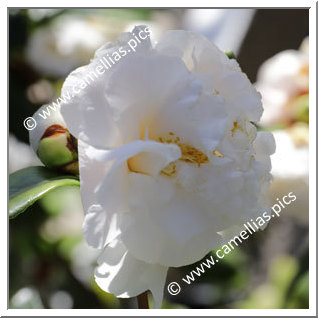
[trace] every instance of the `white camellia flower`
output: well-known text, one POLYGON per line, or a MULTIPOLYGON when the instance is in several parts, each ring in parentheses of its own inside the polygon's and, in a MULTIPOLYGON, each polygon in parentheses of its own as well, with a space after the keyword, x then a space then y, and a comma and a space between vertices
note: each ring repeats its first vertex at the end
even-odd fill
POLYGON ((9 166, 9 172, 10 174, 18 170, 31 166, 36 166, 41 165, 41 163, 37 156, 34 153, 30 148, 28 144, 25 143, 18 140, 14 135, 10 133, 9 136, 9 159, 10 157, 9 166))
POLYGON ((274 177, 274 181, 271 186, 270 196, 273 201, 278 197, 282 197, 292 190, 297 195, 297 199, 293 204, 288 207, 287 213, 306 223, 308 222, 309 212, 309 168, 308 164, 309 160, 309 153, 308 144, 297 144, 295 141, 295 136, 288 130, 278 130, 273 132, 276 143, 276 151, 272 158, 273 169, 272 173, 274 177))
MULTIPOLYGON (((221 232, 236 225, 240 225, 261 212, 265 205, 266 194, 270 181, 270 154, 274 153, 275 145, 272 135, 267 132, 258 132, 252 122, 259 122, 262 112, 261 98, 235 60, 231 60, 222 52, 204 37, 185 31, 168 31, 156 45, 152 45, 149 38, 142 40, 135 51, 123 57, 111 68, 100 75, 70 100, 62 104, 61 111, 69 131, 78 139, 82 202, 86 212, 83 226, 85 238, 89 245, 103 250, 95 274, 96 283, 104 290, 120 297, 134 297, 147 290, 153 293, 156 308, 161 304, 166 275, 168 268, 182 266, 196 262, 222 243, 221 232)), ((96 70, 102 57, 119 50, 120 46, 128 50, 127 41, 145 27, 137 27, 130 33, 123 33, 116 43, 107 43, 97 51, 94 58, 89 65, 77 69, 68 76, 62 88, 62 95, 76 87, 80 87, 87 76, 96 70)))
POLYGON ((264 62, 258 70, 256 88, 262 94, 264 110, 261 123, 265 125, 269 125, 294 122, 296 118, 301 116, 301 112, 305 112, 300 105, 295 104, 295 99, 298 97, 298 103, 303 104, 307 101, 303 98, 307 98, 308 105, 309 77, 309 63, 308 38, 305 38, 299 50, 287 50, 280 52, 264 62), (299 100, 301 96, 303 100, 299 100))
MULTIPOLYGON (((43 74, 58 77, 64 77, 68 75, 70 71, 81 65, 88 63, 93 54, 101 45, 107 41, 113 41, 124 31, 132 28, 133 20, 119 19, 115 19, 109 16, 86 14, 88 15, 68 14, 64 14, 54 19, 50 24, 36 30, 29 38, 25 52, 27 61, 38 71, 43 74)), ((158 37, 166 30, 176 26, 171 22, 176 21, 175 16, 170 17, 168 12, 162 12, 153 15, 151 23, 152 36, 158 37)), ((46 11, 34 9, 30 15, 42 17, 46 14, 54 14, 53 10, 46 11)))
POLYGON ((64 77, 72 70, 80 65, 87 63, 94 53, 96 49, 102 45, 107 40, 112 40, 116 38, 118 34, 124 30, 125 24, 121 24, 117 23, 116 28, 114 28, 114 23, 110 23, 105 19, 101 17, 88 15, 83 17, 75 14, 73 15, 63 15, 57 18, 49 25, 38 29, 31 35, 26 48, 26 58, 33 67, 40 72, 49 75, 59 77, 64 77))
POLYGON ((272 172, 274 179, 271 187, 270 196, 273 200, 284 195, 292 190, 297 194, 297 199, 292 206, 288 207, 288 214, 296 217, 302 221, 308 222, 308 216, 309 202, 308 198, 309 188, 309 172, 308 168, 309 152, 309 66, 308 37, 303 40, 299 50, 287 50, 280 52, 263 63, 258 72, 256 87, 262 95, 264 109, 264 113, 262 117, 261 124, 268 126, 276 125, 285 129, 278 129, 273 132, 276 142, 276 152, 272 158, 273 169, 272 172))

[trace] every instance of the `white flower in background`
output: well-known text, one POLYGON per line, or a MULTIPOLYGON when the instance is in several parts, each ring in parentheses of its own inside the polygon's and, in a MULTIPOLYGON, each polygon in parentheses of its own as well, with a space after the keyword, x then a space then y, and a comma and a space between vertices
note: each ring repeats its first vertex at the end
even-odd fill
POLYGON ((277 149, 275 153, 272 158, 272 162, 273 166, 272 173, 279 178, 289 178, 294 179, 301 178, 308 175, 308 150, 307 145, 297 146, 293 137, 289 131, 280 130, 273 132, 277 145, 277 149), (286 158, 290 158, 287 161, 286 158))
POLYGON ((38 71, 51 76, 62 77, 66 76, 70 71, 79 66, 88 63, 97 48, 107 41, 112 41, 124 30, 125 24, 118 22, 114 24, 114 20, 108 21, 103 18, 96 16, 68 15, 63 15, 54 20, 52 24, 38 29, 31 35, 26 50, 26 58, 38 71))
POLYGON ((308 222, 309 200, 309 166, 308 131, 308 127, 304 124, 291 127, 286 130, 278 130, 273 132, 276 143, 276 151, 272 158, 272 172, 274 179, 271 187, 270 196, 273 203, 277 198, 282 196, 291 191, 297 194, 297 199, 293 204, 288 207, 287 213, 306 223, 308 222))
POLYGON ((28 144, 25 143, 18 140, 13 134, 9 134, 9 172, 10 174, 18 170, 31 166, 35 166, 42 165, 41 163, 28 144))
POLYGON ((308 98, 309 82, 308 37, 302 43, 300 50, 289 50, 283 51, 277 54, 263 63, 258 72, 256 87, 261 94, 264 108, 264 112, 261 123, 265 125, 271 125, 281 123, 285 123, 289 124, 296 120, 300 119, 304 121, 308 118, 308 98))
POLYGON ((72 297, 68 292, 61 290, 57 291, 50 295, 49 301, 49 305, 51 309, 70 309, 73 307, 73 303, 74 301, 72 297))
POLYGON ((59 13, 63 10, 62 9, 58 9, 46 8, 44 9, 28 9, 27 12, 28 15, 30 19, 31 19, 34 21, 40 21, 40 20, 54 16, 54 15, 59 13))
MULTIPOLYGON (((275 148, 273 136, 267 132, 258 132, 252 123, 260 120, 262 109, 260 96, 235 61, 230 59, 204 37, 183 31, 170 31, 153 47, 148 37, 140 43, 135 53, 128 54, 68 102, 62 105, 61 111, 68 129, 78 140, 82 203, 86 212, 83 227, 86 240, 93 247, 103 249, 95 274, 96 281, 101 288, 120 297, 133 297, 147 290, 153 293, 156 307, 160 307, 167 270, 170 266, 177 267, 198 261, 214 248, 218 247, 222 239, 220 232, 235 225, 242 224, 259 213, 265 206, 265 199, 271 177, 269 172, 271 168, 270 157, 275 148)), ((126 42, 134 35, 124 32, 116 43, 107 43, 96 52, 95 57, 89 65, 79 68, 70 74, 63 85, 62 94, 79 85, 87 74, 95 70, 101 57, 118 50, 120 45, 128 49, 126 42)), ((136 27, 132 32, 137 35, 144 27, 136 27)))
POLYGON ((25 287, 21 289, 18 290, 12 297, 10 303, 10 309, 40 309, 44 308, 41 298, 38 291, 34 288, 30 286, 31 287, 25 287))
POLYGON ((274 132, 274 136, 276 141, 276 153, 273 155, 272 160, 274 181, 271 187, 271 199, 273 200, 291 191, 297 194, 297 200, 293 205, 289 207, 287 212, 291 215, 295 216, 303 221, 308 221, 308 198, 309 186, 308 182, 309 176, 308 166, 309 150, 309 128, 308 124, 309 118, 309 80, 308 37, 303 42, 299 50, 291 50, 283 51, 266 61, 261 67, 258 73, 256 87, 261 92, 264 108, 264 114, 262 118, 261 124, 266 125, 282 125, 285 129, 281 129, 274 132))
POLYGON ((219 9, 186 9, 183 19, 183 24, 185 28, 204 35, 219 47, 222 51, 233 51, 235 55, 238 55, 242 43, 251 24, 256 11, 255 9, 228 9, 230 8, 223 9, 217 8, 219 9))

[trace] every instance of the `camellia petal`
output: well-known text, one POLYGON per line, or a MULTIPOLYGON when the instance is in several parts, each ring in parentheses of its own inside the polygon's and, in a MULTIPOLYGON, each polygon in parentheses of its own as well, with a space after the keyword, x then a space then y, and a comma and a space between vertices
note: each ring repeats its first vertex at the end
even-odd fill
POLYGON ((259 94, 252 85, 245 74, 242 73, 238 64, 234 59, 230 59, 214 45, 203 36, 184 31, 179 30, 167 32, 159 42, 157 46, 159 51, 171 56, 176 56, 183 59, 189 70, 202 74, 208 74, 212 76, 214 89, 230 103, 227 108, 228 112, 236 116, 244 112, 249 120, 255 121, 259 121, 263 111, 259 94))
POLYGON ((98 285, 104 290, 123 298, 136 296, 147 290, 151 290, 155 301, 154 308, 160 308, 163 297, 163 289, 165 282, 168 267, 157 265, 148 264, 135 258, 120 241, 115 240, 105 248, 98 260, 98 266, 95 272, 95 279, 98 285))

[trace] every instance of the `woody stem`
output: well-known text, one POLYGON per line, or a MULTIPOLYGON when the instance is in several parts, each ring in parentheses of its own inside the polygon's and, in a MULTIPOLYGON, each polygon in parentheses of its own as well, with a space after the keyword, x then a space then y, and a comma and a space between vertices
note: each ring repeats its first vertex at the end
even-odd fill
POLYGON ((138 306, 139 309, 149 309, 148 296, 147 291, 137 296, 138 306))

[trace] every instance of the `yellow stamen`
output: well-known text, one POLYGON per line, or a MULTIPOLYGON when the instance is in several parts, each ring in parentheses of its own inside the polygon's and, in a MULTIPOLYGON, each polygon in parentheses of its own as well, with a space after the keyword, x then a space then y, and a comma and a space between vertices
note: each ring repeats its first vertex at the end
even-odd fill
POLYGON ((232 136, 234 136, 235 132, 238 130, 242 132, 244 132, 244 130, 242 126, 238 124, 238 122, 236 121, 234 122, 233 123, 233 128, 231 130, 232 136))
MULTIPOLYGON (((199 168, 201 166, 200 165, 205 163, 209 163, 209 159, 208 156, 198 149, 194 147, 189 144, 181 142, 179 137, 175 136, 174 132, 169 132, 169 136, 158 137, 157 139, 159 142, 166 143, 173 143, 179 146, 181 151, 181 156, 178 160, 189 163, 193 163, 198 165, 199 168)), ((176 170, 176 166, 175 164, 171 165, 173 163, 171 163, 161 171, 163 174, 171 176, 171 175, 175 174, 176 170)))
POLYGON ((174 162, 170 162, 162 171, 161 169, 161 173, 165 175, 171 177, 169 176, 173 176, 176 172, 176 163, 174 162))
POLYGON ((213 153, 213 155, 219 158, 224 158, 224 155, 219 152, 218 150, 214 150, 213 153))

